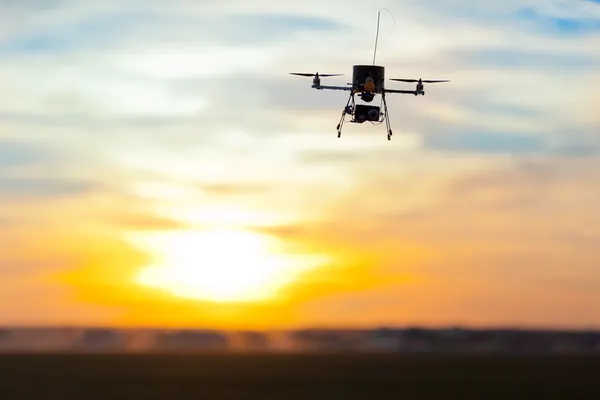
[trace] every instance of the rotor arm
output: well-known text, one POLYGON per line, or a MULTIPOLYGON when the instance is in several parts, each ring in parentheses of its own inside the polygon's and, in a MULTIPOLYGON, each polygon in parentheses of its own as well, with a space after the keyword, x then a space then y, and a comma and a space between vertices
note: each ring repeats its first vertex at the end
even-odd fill
POLYGON ((420 83, 418 82, 425 83, 439 83, 450 82, 450 80, 432 80, 412 79, 406 79, 394 78, 390 78, 390 80, 395 81, 405 82, 412 83, 420 83))
POLYGON ((353 87, 351 86, 341 86, 323 85, 313 85, 312 87, 319 90, 324 90, 322 89, 331 90, 336 90, 349 91, 353 90, 353 87))
POLYGON ((424 91, 410 90, 389 89, 388 89, 384 89, 384 92, 387 93, 405 94, 420 95, 424 93, 424 91))

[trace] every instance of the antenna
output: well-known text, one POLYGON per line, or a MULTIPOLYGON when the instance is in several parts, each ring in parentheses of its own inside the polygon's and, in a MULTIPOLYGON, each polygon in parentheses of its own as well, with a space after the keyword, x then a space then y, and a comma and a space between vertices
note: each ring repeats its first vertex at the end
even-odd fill
POLYGON ((381 10, 378 11, 377 26, 376 37, 375 42, 373 60, 373 65, 375 65, 375 60, 377 47, 379 31, 380 17, 381 10))
POLYGON ((385 8, 383 8, 378 11, 377 27, 375 43, 374 50, 373 61, 373 65, 375 65, 376 52, 377 48, 379 32, 381 10, 384 10, 388 12, 392 17, 394 24, 394 26, 390 35, 392 34, 395 29, 395 19, 392 12, 385 8))

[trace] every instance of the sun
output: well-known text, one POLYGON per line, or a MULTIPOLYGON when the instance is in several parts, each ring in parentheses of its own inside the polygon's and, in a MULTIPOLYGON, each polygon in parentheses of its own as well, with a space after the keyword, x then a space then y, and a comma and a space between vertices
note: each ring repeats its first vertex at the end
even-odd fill
POLYGON ((327 257, 320 255, 300 255, 284 253, 283 243, 274 237, 246 230, 217 230, 197 231, 193 230, 155 233, 135 237, 134 241, 156 256, 156 264, 145 266, 135 277, 135 281, 141 285, 165 290, 178 297, 217 302, 249 302, 264 301, 276 298, 280 289, 297 279, 301 273, 318 267, 328 261, 327 257))

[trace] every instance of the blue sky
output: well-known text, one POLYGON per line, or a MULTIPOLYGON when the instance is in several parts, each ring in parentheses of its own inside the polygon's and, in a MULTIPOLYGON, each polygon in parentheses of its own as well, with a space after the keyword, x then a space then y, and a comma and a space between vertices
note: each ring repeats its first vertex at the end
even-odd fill
MULTIPOLYGON (((475 284, 493 282, 504 263, 531 269, 502 283, 514 294, 526 293, 515 281, 532 279, 547 265, 552 274, 532 290, 538 297, 521 317, 543 322, 551 317, 543 311, 562 282, 586 281, 600 290, 600 277, 591 269, 596 256, 580 237, 600 240, 600 230, 588 223, 599 219, 600 165, 600 1, 532 0, 476 3, 460 0, 386 0, 372 5, 354 0, 345 3, 255 1, 152 2, 111 0, 99 3, 57 0, 40 12, 41 2, 24 0, 7 5, 0 39, 0 225, 6 220, 28 242, 20 226, 30 226, 32 219, 56 229, 65 224, 81 234, 97 234, 114 221, 173 221, 202 219, 190 211, 198 203, 211 210, 220 202, 237 201, 265 216, 277 208, 277 218, 290 224, 322 219, 352 246, 359 246, 367 230, 373 242, 428 242, 436 252, 447 253, 459 276, 468 275, 466 248, 476 242, 473 258, 481 268, 465 293, 482 300, 475 284), (385 7, 394 14, 395 30, 389 14, 382 13, 377 61, 386 67, 386 77, 448 79, 453 82, 426 86, 426 97, 392 96, 387 99, 394 136, 388 143, 383 126, 346 124, 341 140, 334 130, 347 94, 310 89, 311 79, 288 75, 292 71, 345 73, 342 77, 327 78, 333 84, 347 83, 354 64, 371 63, 378 8, 385 7), (558 261, 581 266, 573 272, 564 271, 558 261), (74 227, 79 221, 104 227, 99 229, 74 227), (356 227, 347 227, 347 215, 353 215, 356 227)), ((0 270, 23 264, 28 271, 47 271, 43 259, 18 264, 6 250, 0 252, 0 270)), ((582 294, 570 304, 587 311, 600 305, 582 294)), ((432 276, 445 276, 443 264, 432 264, 423 270, 432 276)), ((566 308, 557 312, 564 323, 573 322, 566 308)), ((386 81, 387 87, 412 88, 410 84, 386 81)), ((317 228, 301 226, 288 232, 321 231, 317 228)), ((484 312, 473 309, 472 320, 484 320, 484 312)), ((494 301, 499 305, 503 294, 499 288, 494 301)))
MULTIPOLYGON (((525 7, 517 12, 517 16, 523 20, 531 23, 543 34, 579 35, 586 34, 592 34, 597 33, 600 29, 600 21, 597 15, 578 17, 565 17, 546 15, 532 7, 525 7)), ((591 0, 590 3, 597 3, 591 0)))

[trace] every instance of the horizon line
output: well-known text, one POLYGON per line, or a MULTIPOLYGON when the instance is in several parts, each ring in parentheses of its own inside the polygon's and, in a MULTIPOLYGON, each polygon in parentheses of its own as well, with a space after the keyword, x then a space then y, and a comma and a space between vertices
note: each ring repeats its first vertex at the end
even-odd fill
POLYGON ((147 325, 133 326, 123 326, 104 324, 0 324, 0 330, 8 330, 21 329, 25 330, 62 329, 78 329, 89 330, 93 329, 125 331, 141 330, 192 331, 235 332, 280 332, 313 330, 318 331, 362 331, 385 330, 403 330, 416 329, 432 331, 447 330, 492 331, 498 331, 565 332, 600 332, 600 326, 565 326, 561 327, 555 326, 534 326, 502 325, 474 326, 465 324, 461 325, 447 325, 429 326, 417 324, 411 324, 356 326, 338 326, 312 325, 289 327, 259 328, 225 328, 205 326, 151 326, 147 325))

